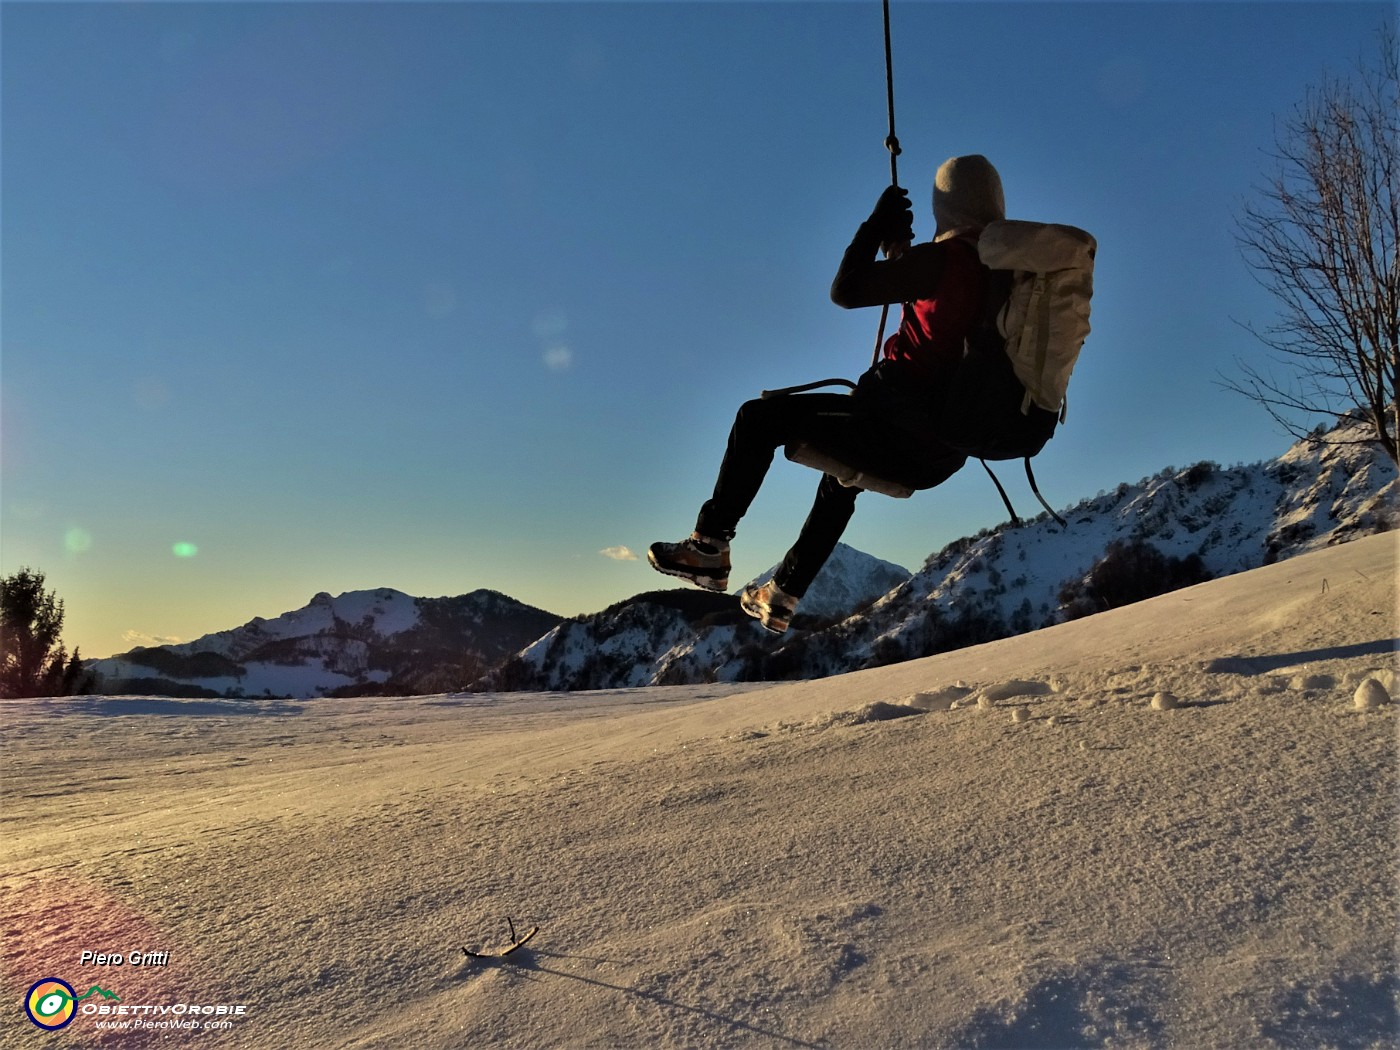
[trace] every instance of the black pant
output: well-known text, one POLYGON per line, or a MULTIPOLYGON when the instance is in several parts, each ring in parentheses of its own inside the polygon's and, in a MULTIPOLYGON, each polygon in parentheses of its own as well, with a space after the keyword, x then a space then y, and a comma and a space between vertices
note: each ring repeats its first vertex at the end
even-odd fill
MULTIPOLYGON (((697 533, 719 539, 733 539, 737 525, 755 497, 779 446, 807 442, 841 461, 877 475, 910 482, 914 488, 933 487, 960 468, 965 457, 916 437, 901 427, 897 412, 884 411, 878 396, 880 384, 863 382, 855 395, 823 393, 791 394, 747 401, 737 413, 712 497, 703 505, 696 524, 697 533)), ((845 487, 830 475, 822 475, 815 500, 798 537, 774 576, 776 584, 795 598, 804 595, 840 539, 852 515, 859 489, 845 487)))

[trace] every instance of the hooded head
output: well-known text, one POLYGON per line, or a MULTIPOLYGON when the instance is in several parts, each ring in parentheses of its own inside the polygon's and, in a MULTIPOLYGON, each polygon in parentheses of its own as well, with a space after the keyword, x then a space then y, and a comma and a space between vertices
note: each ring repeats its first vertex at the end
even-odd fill
POLYGON ((995 168, 983 155, 969 155, 950 158, 941 165, 936 174, 933 191, 933 209, 936 222, 935 240, 942 240, 965 227, 980 227, 1005 218, 1005 204, 1000 176, 995 168))

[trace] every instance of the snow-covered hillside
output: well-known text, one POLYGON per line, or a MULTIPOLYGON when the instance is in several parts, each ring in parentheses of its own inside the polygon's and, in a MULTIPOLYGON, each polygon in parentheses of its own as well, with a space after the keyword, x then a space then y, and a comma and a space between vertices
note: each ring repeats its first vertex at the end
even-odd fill
MULTIPOLYGON (((1069 528, 1063 529, 1046 514, 1022 528, 1004 527, 949 545, 865 614, 831 629, 824 638, 797 639, 787 660, 806 677, 897 661, 1020 633, 1115 604, 1096 600, 1095 577, 1112 547, 1125 571, 1164 576, 1181 567, 1188 575, 1181 583, 1222 577, 1398 526, 1397 476, 1394 463, 1372 445, 1297 443, 1277 460, 1226 469, 1208 461, 1182 469, 1174 468, 1083 502, 1063 512, 1069 528)), ((1171 589, 1164 578, 1157 590, 1171 589)))
MULTIPOLYGON (((868 608, 830 626, 801 624, 777 641, 734 616, 700 619, 649 606, 629 609, 625 623, 615 619, 564 624, 516 660, 537 673, 483 682, 492 688, 599 688, 605 686, 812 678, 914 658, 1017 634, 1124 602, 1107 591, 1106 577, 1115 576, 1141 597, 1205 579, 1225 576, 1397 526, 1396 466, 1373 445, 1303 442, 1271 461, 1227 468, 1208 462, 1173 469, 1083 501, 1064 511, 1067 530, 1045 515, 1016 529, 1009 524, 952 543, 868 608)), ((833 559, 836 579, 848 572, 840 559, 833 559)), ((825 569, 813 592, 827 584, 825 569)))

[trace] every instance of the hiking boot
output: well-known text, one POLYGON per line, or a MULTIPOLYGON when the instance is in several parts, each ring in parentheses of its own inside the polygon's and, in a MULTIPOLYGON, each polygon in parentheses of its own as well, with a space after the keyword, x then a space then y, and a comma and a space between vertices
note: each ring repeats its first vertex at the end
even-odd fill
POLYGON ((751 583, 745 587, 740 597, 741 607, 746 614, 757 619, 762 627, 775 634, 781 634, 787 630, 794 615, 799 600, 787 594, 771 581, 763 584, 751 583))
POLYGON ((659 572, 686 580, 708 590, 722 592, 727 590, 731 566, 729 544, 693 533, 690 537, 678 543, 656 542, 648 549, 648 562, 659 572))

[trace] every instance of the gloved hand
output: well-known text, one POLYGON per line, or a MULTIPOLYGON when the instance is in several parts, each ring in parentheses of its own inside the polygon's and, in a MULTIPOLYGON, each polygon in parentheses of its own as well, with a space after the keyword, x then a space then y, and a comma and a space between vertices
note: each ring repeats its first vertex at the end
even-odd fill
POLYGON ((902 249, 913 242, 913 213, 907 190, 896 186, 890 186, 883 191, 869 220, 875 232, 879 235, 882 247, 887 255, 897 254, 893 249, 902 249))

